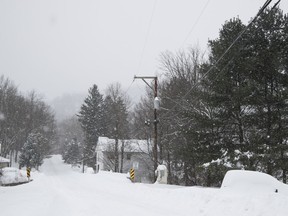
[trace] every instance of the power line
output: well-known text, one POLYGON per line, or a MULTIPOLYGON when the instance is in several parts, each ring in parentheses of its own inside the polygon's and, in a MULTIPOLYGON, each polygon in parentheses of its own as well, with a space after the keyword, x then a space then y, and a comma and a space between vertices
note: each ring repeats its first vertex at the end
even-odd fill
MULTIPOLYGON (((203 80, 207 77, 207 76, 212 70, 224 57, 230 50, 235 44, 250 27, 256 20, 264 11, 268 6, 271 2, 273 0, 267 0, 264 4, 260 9, 257 14, 253 19, 240 33, 236 38, 224 52, 218 59, 208 70, 198 81, 198 82, 193 85, 186 93, 182 98, 182 100, 186 98, 201 82, 203 80)), ((173 109, 179 105, 178 103, 174 105, 165 115, 166 116, 171 113, 173 109)), ((274 6, 278 4, 281 1, 279 0, 274 6)))
POLYGON ((207 7, 210 2, 210 0, 208 0, 201 11, 198 17, 194 23, 188 34, 184 40, 181 47, 183 47, 185 43, 188 39, 194 30, 194 29, 198 23, 203 14, 207 7))
POLYGON ((149 36, 152 23, 152 19, 153 20, 156 7, 157 0, 155 0, 153 6, 152 12, 150 18, 147 31, 145 38, 144 44, 143 47, 140 58, 138 67, 137 72, 138 74, 141 67, 144 55, 145 49, 147 45, 148 39, 149 36))
MULTIPOLYGON (((241 32, 237 37, 225 51, 216 62, 215 64, 211 66, 205 74, 199 79, 197 83, 194 84, 189 90, 181 99, 181 100, 185 99, 185 98, 194 88, 198 86, 201 82, 212 70, 223 58, 228 52, 235 44, 247 30, 251 25, 252 23, 256 21, 257 18, 261 15, 271 2, 273 0, 267 0, 263 6, 262 6, 257 14, 254 18, 241 32)), ((172 98, 167 98, 174 102, 175 104, 171 109, 162 116, 163 119, 169 115, 171 115, 171 113, 177 106, 181 106, 183 109, 185 105, 183 105, 176 101, 171 99, 172 98)), ((234 57, 232 57, 227 63, 216 76, 217 77, 221 75, 229 64, 234 60, 234 57)), ((280 0, 272 7, 274 8, 279 4, 280 0)), ((199 97, 195 98, 193 99, 195 100, 199 97)), ((138 136, 141 133, 137 133, 138 136)))
POLYGON ((128 90, 129 91, 135 80, 134 78, 131 83, 124 93, 124 95, 127 95, 128 90))
MULTIPOLYGON (((223 73, 224 71, 228 66, 234 59, 234 57, 232 57, 227 63, 216 76, 215 79, 223 73)), ((180 102, 176 102, 176 101, 170 98, 164 97, 172 101, 176 104, 184 109, 185 110, 189 110, 188 106, 186 105, 181 104, 180 102)), ((196 97, 192 99, 194 100, 190 102, 193 102, 199 98, 201 96, 199 95, 196 97)), ((167 112, 166 114, 162 116, 163 120, 167 115, 167 112)), ((175 106, 171 108, 168 112, 176 107, 176 105, 175 106)), ((176 116, 177 116, 177 114, 173 115, 176 116)), ((169 117, 171 117, 170 114, 169 117)), ((196 85, 199 83, 195 84, 196 85)))
POLYGON ((278 2, 276 2, 272 8, 272 10, 276 7, 277 7, 281 0, 278 0, 278 2))

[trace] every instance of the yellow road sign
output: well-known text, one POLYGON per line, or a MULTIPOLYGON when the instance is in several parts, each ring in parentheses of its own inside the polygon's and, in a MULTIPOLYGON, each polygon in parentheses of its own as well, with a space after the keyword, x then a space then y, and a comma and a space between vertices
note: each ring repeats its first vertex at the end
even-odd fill
POLYGON ((132 169, 130 169, 130 177, 131 181, 134 181, 135 177, 135 171, 132 167, 132 169))
POLYGON ((31 169, 29 167, 27 168, 26 169, 28 179, 29 177, 30 179, 30 173, 31 169))

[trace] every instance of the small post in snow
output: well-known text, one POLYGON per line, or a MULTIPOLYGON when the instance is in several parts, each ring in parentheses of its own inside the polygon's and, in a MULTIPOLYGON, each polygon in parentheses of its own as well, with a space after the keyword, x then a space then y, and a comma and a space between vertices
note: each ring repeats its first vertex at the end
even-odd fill
POLYGON ((28 167, 26 169, 28 181, 30 181, 30 175, 31 169, 32 168, 28 167))
POLYGON ((130 179, 133 183, 134 182, 135 176, 135 171, 132 167, 130 170, 130 179))

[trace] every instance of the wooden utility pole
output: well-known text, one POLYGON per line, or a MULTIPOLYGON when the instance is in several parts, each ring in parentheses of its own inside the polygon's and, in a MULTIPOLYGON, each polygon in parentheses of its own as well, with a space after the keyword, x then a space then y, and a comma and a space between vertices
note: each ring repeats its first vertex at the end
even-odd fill
MULTIPOLYGON (((154 140, 153 153, 154 167, 154 171, 157 170, 158 162, 158 147, 157 149, 158 143, 158 135, 157 126, 158 122, 157 115, 157 107, 155 106, 155 102, 156 98, 158 101, 157 95, 158 97, 158 81, 157 76, 134 76, 134 79, 142 79, 154 92, 154 140), (154 81, 154 90, 153 87, 144 79, 153 79, 154 81)), ((156 179, 155 172, 154 174, 154 178, 156 179)))

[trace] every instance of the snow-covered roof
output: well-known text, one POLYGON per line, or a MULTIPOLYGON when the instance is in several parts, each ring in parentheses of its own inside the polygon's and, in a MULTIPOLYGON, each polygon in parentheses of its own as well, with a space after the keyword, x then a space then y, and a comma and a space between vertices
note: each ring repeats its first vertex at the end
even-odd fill
MULTIPOLYGON (((147 153, 151 151, 151 143, 148 143, 147 140, 143 140, 132 139, 128 140, 119 140, 119 152, 124 141, 124 151, 127 152, 136 152, 147 153)), ((97 146, 96 151, 109 151, 113 150, 111 148, 115 143, 115 139, 111 139, 107 137, 99 137, 97 146)))
POLYGON ((10 161, 10 160, 0 156, 0 163, 9 163, 10 161))

